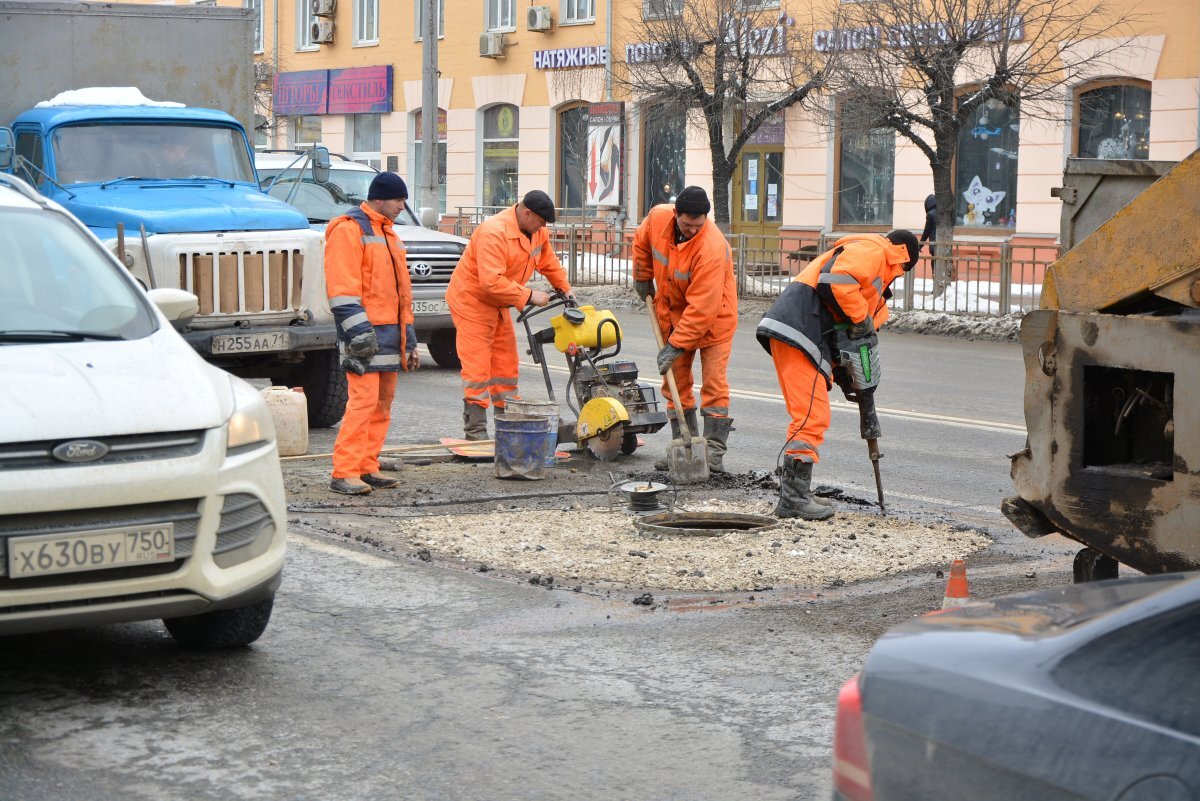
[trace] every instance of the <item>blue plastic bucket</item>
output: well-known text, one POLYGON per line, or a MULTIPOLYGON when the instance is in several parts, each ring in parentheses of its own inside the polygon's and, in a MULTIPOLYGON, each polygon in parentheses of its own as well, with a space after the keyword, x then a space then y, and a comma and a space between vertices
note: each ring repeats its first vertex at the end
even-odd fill
POLYGON ((558 440, 559 407, 556 403, 549 401, 537 401, 510 399, 506 406, 506 414, 517 417, 536 418, 548 418, 552 424, 548 436, 548 451, 546 459, 546 467, 553 467, 557 464, 556 455, 558 440))
POLYGON ((552 432, 556 437, 558 423, 546 417, 506 414, 495 417, 495 455, 494 459, 495 475, 499 478, 512 478, 536 480, 544 478, 547 464, 547 452, 554 453, 550 445, 552 432))

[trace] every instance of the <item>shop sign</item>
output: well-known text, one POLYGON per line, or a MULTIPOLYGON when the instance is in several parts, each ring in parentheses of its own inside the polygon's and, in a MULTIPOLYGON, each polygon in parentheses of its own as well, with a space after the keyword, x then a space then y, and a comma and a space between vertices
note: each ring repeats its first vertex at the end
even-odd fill
POLYGON ((393 69, 391 65, 358 68, 334 69, 329 71, 328 114, 390 113, 392 109, 393 69))
POLYGON ((543 70, 577 68, 609 65, 609 48, 605 46, 588 46, 580 47, 534 51, 534 68, 543 70))
MULTIPOLYGON (((787 48, 786 29, 794 25, 794 17, 783 17, 778 24, 772 26, 750 27, 745 20, 732 20, 725 25, 725 42, 731 45, 739 40, 745 53, 757 56, 783 55, 787 48)), ((657 62, 667 58, 669 46, 678 47, 680 58, 691 60, 702 49, 698 43, 690 41, 668 43, 660 42, 626 44, 625 61, 631 64, 657 62)))
POLYGON ((814 32, 813 47, 818 52, 850 51, 872 49, 880 47, 904 47, 945 44, 960 38, 977 38, 981 42, 1000 42, 1006 28, 1008 41, 1024 41, 1023 17, 1009 19, 1006 27, 1001 19, 989 18, 970 22, 961 37, 953 35, 945 22, 935 22, 890 26, 885 29, 879 26, 872 26, 850 29, 838 29, 818 30, 814 32))
POLYGON ((625 111, 623 102, 591 103, 588 108, 587 153, 585 186, 586 192, 585 203, 589 206, 615 207, 620 205, 620 193, 624 144, 623 140, 625 111))
POLYGON ((326 113, 328 105, 328 70, 311 70, 299 72, 278 73, 274 76, 273 87, 273 113, 280 116, 321 115, 326 113))

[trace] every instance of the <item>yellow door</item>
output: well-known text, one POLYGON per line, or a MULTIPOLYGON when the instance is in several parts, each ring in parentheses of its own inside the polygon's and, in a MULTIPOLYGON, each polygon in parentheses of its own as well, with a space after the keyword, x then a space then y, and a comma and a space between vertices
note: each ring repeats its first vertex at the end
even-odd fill
POLYGON ((750 248, 761 249, 768 247, 767 243, 778 236, 782 218, 783 188, 783 148, 779 146, 748 146, 742 151, 739 165, 734 176, 734 191, 732 200, 731 231, 752 237, 747 243, 750 248))

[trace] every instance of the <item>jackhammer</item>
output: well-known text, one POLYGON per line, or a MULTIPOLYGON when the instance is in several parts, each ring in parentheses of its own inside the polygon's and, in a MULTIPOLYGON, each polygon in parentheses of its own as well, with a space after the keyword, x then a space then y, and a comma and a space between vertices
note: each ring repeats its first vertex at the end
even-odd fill
POLYGON ((873 332, 864 338, 851 338, 847 330, 849 325, 843 323, 835 326, 835 359, 834 378, 848 400, 857 404, 860 418, 860 437, 867 441, 869 457, 872 464, 881 513, 886 513, 879 462, 883 455, 879 449, 878 441, 881 436, 881 430, 874 399, 874 393, 879 383, 880 367, 877 335, 873 332))

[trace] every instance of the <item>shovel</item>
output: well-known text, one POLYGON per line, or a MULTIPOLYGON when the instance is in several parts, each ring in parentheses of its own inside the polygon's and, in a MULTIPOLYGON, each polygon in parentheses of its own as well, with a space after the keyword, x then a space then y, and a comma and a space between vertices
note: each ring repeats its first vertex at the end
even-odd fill
MULTIPOLYGON (((709 469, 707 459, 707 441, 701 436, 693 436, 687 425, 676 382, 672 370, 668 370, 665 375, 680 427, 681 439, 672 439, 668 453, 669 473, 673 482, 677 484, 688 484, 705 482, 709 477, 709 469)), ((664 338, 654 308, 650 307, 649 314, 659 352, 665 345, 664 338)))

